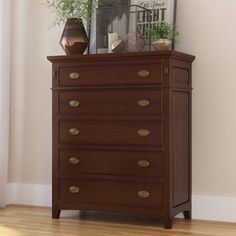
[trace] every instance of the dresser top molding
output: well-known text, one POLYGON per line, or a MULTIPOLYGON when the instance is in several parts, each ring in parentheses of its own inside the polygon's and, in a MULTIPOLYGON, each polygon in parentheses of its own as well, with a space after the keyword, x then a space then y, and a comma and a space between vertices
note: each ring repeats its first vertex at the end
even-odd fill
POLYGON ((111 53, 101 54, 96 54, 76 55, 72 55, 68 56, 64 55, 54 56, 48 56, 47 59, 52 62, 63 62, 84 61, 93 61, 93 60, 97 61, 102 60, 100 61, 106 60, 119 59, 117 60, 128 59, 136 59, 145 57, 154 58, 164 58, 162 57, 177 59, 189 62, 192 62, 195 58, 195 56, 176 51, 164 51, 156 52, 158 51, 155 51, 151 52, 139 52, 119 53, 115 54, 111 53))

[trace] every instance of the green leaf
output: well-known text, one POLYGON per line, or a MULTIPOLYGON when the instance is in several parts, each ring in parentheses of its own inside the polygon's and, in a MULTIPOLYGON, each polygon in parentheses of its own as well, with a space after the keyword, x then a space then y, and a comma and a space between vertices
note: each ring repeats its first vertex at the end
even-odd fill
POLYGON ((92 11, 95 6, 96 6, 97 0, 46 0, 45 5, 50 8, 51 8, 53 13, 55 14, 55 18, 54 25, 57 25, 64 24, 68 18, 79 18, 83 20, 84 24, 89 25, 90 25, 92 11))
POLYGON ((152 27, 152 28, 147 30, 148 39, 152 40, 150 41, 155 41, 159 39, 167 39, 176 41, 176 40, 179 35, 180 34, 176 31, 176 27, 174 25, 164 22, 160 22, 153 26, 152 27))

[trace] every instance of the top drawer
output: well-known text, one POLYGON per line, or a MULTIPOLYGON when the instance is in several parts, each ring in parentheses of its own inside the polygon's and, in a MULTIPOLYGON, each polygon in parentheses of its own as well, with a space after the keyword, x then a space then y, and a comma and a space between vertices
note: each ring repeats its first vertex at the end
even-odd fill
POLYGON ((163 74, 162 63, 151 64, 150 63, 130 64, 120 64, 112 65, 108 64, 104 65, 89 65, 67 66, 69 67, 63 66, 59 68, 59 86, 66 87, 73 86, 90 86, 115 85, 154 84, 161 84, 163 80, 163 74))

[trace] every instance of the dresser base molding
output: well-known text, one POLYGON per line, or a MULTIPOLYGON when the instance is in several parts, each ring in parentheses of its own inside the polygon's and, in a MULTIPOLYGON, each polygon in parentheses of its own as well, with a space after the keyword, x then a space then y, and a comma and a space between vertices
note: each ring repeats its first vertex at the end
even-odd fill
POLYGON ((174 208, 168 216, 166 216, 164 211, 160 209, 146 208, 138 208, 123 206, 105 205, 83 204, 79 204, 66 201, 59 201, 57 206, 56 204, 56 206, 52 208, 52 214, 53 218, 59 218, 61 210, 77 210, 84 213, 85 214, 86 211, 92 211, 111 212, 122 213, 132 215, 140 215, 150 217, 156 217, 158 221, 159 220, 162 220, 164 224, 164 228, 167 229, 171 229, 172 227, 172 222, 175 216, 180 213, 183 213, 185 219, 190 219, 192 218, 191 213, 190 204, 189 202, 175 208, 174 208))

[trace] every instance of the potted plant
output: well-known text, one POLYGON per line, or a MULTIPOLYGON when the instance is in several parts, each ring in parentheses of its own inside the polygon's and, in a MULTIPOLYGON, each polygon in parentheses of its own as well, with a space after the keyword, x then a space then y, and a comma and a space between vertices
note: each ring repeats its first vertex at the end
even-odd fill
POLYGON ((55 20, 54 24, 56 25, 65 24, 64 30, 60 42, 60 44, 66 53, 67 55, 78 54, 83 54, 87 47, 89 42, 84 26, 84 24, 90 26, 90 21, 93 7, 94 7, 97 0, 47 0, 46 3, 47 6, 52 9, 55 15, 55 20))
POLYGON ((172 42, 176 40, 179 34, 176 30, 175 26, 171 24, 165 22, 161 22, 156 25, 153 26, 151 30, 150 28, 148 31, 148 36, 150 41, 151 39, 153 47, 157 50, 170 50, 172 47, 172 42))

